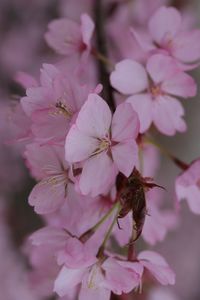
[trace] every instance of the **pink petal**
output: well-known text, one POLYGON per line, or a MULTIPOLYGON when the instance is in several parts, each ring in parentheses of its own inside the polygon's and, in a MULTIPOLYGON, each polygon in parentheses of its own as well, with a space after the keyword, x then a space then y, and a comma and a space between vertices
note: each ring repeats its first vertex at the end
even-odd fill
POLYGON ((147 62, 147 70, 151 77, 155 84, 156 83, 160 83, 165 80, 168 79, 170 79, 172 75, 173 75, 179 71, 179 70, 174 60, 169 56, 164 55, 160 54, 157 54, 150 57, 147 62))
POLYGON ((111 291, 102 287, 96 288, 91 288, 83 287, 82 285, 79 295, 79 300, 109 300, 110 298, 111 291))
POLYGON ((192 185, 188 187, 180 185, 176 181, 176 193, 179 200, 180 201, 184 199, 186 199, 189 207, 191 211, 195 214, 200 214, 200 191, 198 186, 194 185, 192 185))
POLYGON ((172 52, 173 56, 185 63, 192 63, 200 59, 200 30, 191 30, 193 31, 184 32, 180 33, 176 38, 173 43, 172 48, 172 52))
POLYGON ((124 141, 128 139, 136 139, 138 135, 139 131, 139 122, 138 117, 134 110, 133 110, 131 105, 128 103, 124 103, 119 105, 118 105, 115 112, 113 116, 111 128, 112 134, 112 140, 119 142, 124 141))
POLYGON ((64 266, 61 270, 56 279, 54 285, 54 291, 61 297, 66 295, 69 291, 80 283, 83 277, 85 270, 86 269, 71 269, 67 268, 64 266))
POLYGON ((96 264, 92 266, 88 272, 84 277, 81 288, 80 292, 79 297, 80 300, 87 300, 100 299, 98 300, 110 299, 110 295, 111 291, 104 286, 104 276, 102 272, 101 267, 97 264, 96 264))
POLYGON ((37 246, 44 245, 50 245, 51 247, 53 246, 56 248, 60 248, 64 246, 69 236, 68 235, 64 230, 58 228, 47 226, 43 228, 38 230, 32 234, 29 238, 30 239, 32 244, 37 246))
POLYGON ((89 160, 85 162, 82 173, 80 179, 79 186, 81 191, 83 195, 91 194, 93 197, 103 193, 107 191, 108 187, 112 185, 114 181, 117 172, 114 164, 109 156, 104 152, 102 152, 102 153, 90 158, 89 160))
POLYGON ((146 72, 143 66, 140 64, 132 60, 128 59, 126 59, 116 64, 115 69, 111 74, 110 79, 112 86, 117 89, 121 93, 126 95, 133 94, 144 91, 148 86, 148 80, 146 72))
POLYGON ((107 104, 101 97, 95 94, 89 94, 88 99, 82 107, 78 115, 76 122, 78 129, 87 135, 94 137, 101 138, 105 137, 108 133, 110 128, 112 115, 108 105, 107 104))
POLYGON ((45 38, 49 46, 54 49, 57 53, 64 55, 70 55, 75 53, 79 51, 79 47, 81 43, 81 35, 80 26, 75 22, 71 20, 67 19, 58 19, 51 22, 48 27, 49 31, 45 34, 45 38))
POLYGON ((47 178, 35 185, 30 194, 28 199, 30 206, 34 206, 34 210, 39 214, 46 214, 51 213, 57 210, 64 203, 65 199, 65 185, 63 181, 63 184, 54 184, 53 181, 53 177, 51 178, 47 178))
POLYGON ((200 171, 199 173, 200 167, 200 160, 197 160, 192 163, 190 167, 179 176, 177 178, 175 183, 176 193, 178 200, 180 201, 184 199, 187 201, 190 208, 192 212, 196 214, 200 214, 200 191, 199 187, 200 171))
POLYGON ((117 259, 111 258, 109 258, 103 263, 102 268, 104 269, 105 273, 105 287, 106 287, 114 292, 115 294, 120 295, 124 292, 124 293, 128 293, 140 284, 140 277, 138 273, 130 267, 131 263, 125 264, 125 265, 118 263, 117 259))
POLYGON ((43 109, 45 108, 50 104, 49 99, 51 99, 49 89, 41 87, 38 87, 34 88, 28 88, 26 92, 28 96, 21 98, 21 104, 23 109, 26 114, 26 115, 30 117, 33 112, 37 110, 43 109))
POLYGON ((94 32, 94 28, 95 28, 93 20, 91 19, 89 15, 85 14, 82 14, 81 17, 81 25, 82 37, 84 44, 88 46, 89 47, 90 47, 91 41, 92 36, 94 32))
POLYGON ((33 176, 38 180, 48 176, 53 173, 58 173, 62 171, 62 165, 60 161, 62 161, 64 157, 63 149, 57 148, 59 147, 47 146, 41 146, 40 144, 36 143, 31 143, 33 144, 28 144, 24 153, 24 156, 26 160, 26 164, 30 171, 32 176, 33 176))
POLYGON ((127 98, 127 102, 131 104, 134 110, 135 110, 138 115, 140 123, 140 133, 143 133, 148 130, 152 122, 152 114, 153 104, 151 96, 148 94, 139 94, 137 95, 131 96, 127 98))
POLYGON ((65 157, 67 161, 72 163, 75 162, 79 162, 86 159, 90 157, 93 152, 97 149, 99 144, 97 139, 93 138, 94 137, 89 136, 80 130, 78 129, 76 125, 73 125, 70 130, 66 138, 65 145, 65 157))
POLYGON ((15 81, 19 83, 20 85, 26 89, 29 88, 33 87, 37 87, 38 85, 38 84, 35 78, 29 74, 24 72, 17 72, 17 74, 15 76, 15 81))
POLYGON ((63 142, 68 131, 70 126, 71 118, 67 117, 63 114, 54 115, 56 109, 52 108, 46 108, 48 109, 38 110, 32 114, 32 119, 33 123, 31 128, 34 136, 36 137, 36 140, 43 144, 47 144, 51 142, 53 143, 56 142, 63 142))
POLYGON ((177 131, 184 132, 186 129, 186 125, 183 119, 182 118, 184 115, 184 110, 181 104, 176 99, 166 95, 156 99, 153 103, 154 103, 153 110, 153 120, 158 130, 162 133, 170 136, 174 135, 177 131))
POLYGON ((112 147, 111 150, 113 159, 119 171, 123 173, 126 177, 130 176, 131 172, 132 172, 135 165, 137 164, 138 160, 138 147, 135 141, 133 140, 129 140, 129 141, 122 143, 117 144, 117 145, 112 147))
POLYGON ((138 255, 138 259, 139 259, 141 264, 150 271, 150 272, 162 285, 166 285, 171 284, 171 285, 175 284, 175 275, 173 271, 171 270, 166 261, 162 256, 157 253, 153 251, 143 251, 138 255))
POLYGON ((138 44, 140 50, 140 47, 142 52, 143 50, 145 54, 146 51, 146 53, 151 51, 155 49, 156 47, 153 42, 151 36, 150 37, 147 31, 146 33, 146 31, 133 28, 130 29, 132 36, 133 34, 133 38, 138 44))
POLYGON ((43 66, 40 72, 40 81, 42 86, 47 87, 52 87, 55 79, 60 75, 60 73, 58 69, 53 65, 49 64, 43 64, 43 66))
POLYGON ((181 16, 180 14, 175 8, 171 7, 161 7, 161 8, 157 10, 153 16, 151 18, 149 24, 149 30, 154 40, 158 43, 162 43, 163 39, 167 37, 169 38, 169 40, 173 38, 177 33, 180 29, 181 23, 181 16))
POLYGON ((189 97, 193 97, 196 95, 197 91, 197 86, 193 78, 187 74, 182 72, 179 72, 175 74, 175 75, 168 79, 163 82, 161 86, 162 91, 173 95, 182 97, 186 98, 189 97))
POLYGON ((60 251, 59 252, 57 256, 57 261, 59 265, 61 265, 65 264, 67 267, 75 269, 76 268, 84 268, 88 267, 92 265, 97 262, 96 254, 98 252, 98 248, 97 247, 95 255, 91 250, 86 241, 85 245, 76 238, 68 238, 68 240, 66 241, 64 249, 60 251))

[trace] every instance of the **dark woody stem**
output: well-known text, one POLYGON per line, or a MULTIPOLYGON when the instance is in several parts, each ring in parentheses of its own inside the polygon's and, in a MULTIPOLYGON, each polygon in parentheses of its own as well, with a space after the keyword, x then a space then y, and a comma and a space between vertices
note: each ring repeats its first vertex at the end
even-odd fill
POLYGON ((135 261, 136 260, 135 247, 134 242, 130 241, 130 243, 128 249, 128 256, 127 257, 128 261, 135 261))
POLYGON ((178 9, 181 9, 185 7, 188 3, 188 1, 186 0, 172 0, 172 5, 178 9))
MULTIPOLYGON (((94 0, 94 14, 96 30, 96 37, 97 53, 101 53, 102 57, 108 57, 107 53, 106 38, 105 27, 104 27, 106 20, 105 13, 103 5, 102 0, 94 0)), ((113 90, 110 84, 109 77, 109 73, 107 67, 107 66, 103 60, 99 59, 97 61, 98 66, 99 78, 103 86, 103 90, 102 95, 108 104, 110 108, 114 113, 115 110, 115 106, 113 94, 113 90)))

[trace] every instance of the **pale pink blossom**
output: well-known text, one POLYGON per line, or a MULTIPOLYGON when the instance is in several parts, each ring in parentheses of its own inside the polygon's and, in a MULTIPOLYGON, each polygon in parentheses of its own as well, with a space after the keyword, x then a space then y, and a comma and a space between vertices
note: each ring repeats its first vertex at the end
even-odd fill
POLYGON ((94 29, 94 24, 90 16, 86 14, 81 14, 81 24, 69 19, 65 18, 55 20, 50 23, 48 27, 49 31, 45 35, 46 40, 50 47, 52 47, 58 54, 65 55, 71 55, 71 56, 76 54, 80 55, 80 54, 84 55, 89 53, 91 49, 91 40, 93 35, 94 29))
POLYGON ((185 199, 186 200, 191 211, 196 214, 200 214, 200 161, 199 159, 195 161, 189 166, 189 167, 178 176, 175 183, 176 195, 178 200, 180 201, 185 199))
POLYGON ((58 264, 64 264, 55 282, 54 290, 61 296, 66 295, 71 290, 81 283, 81 287, 79 297, 80 300, 93 299, 110 299, 111 290, 116 294, 128 293, 140 284, 141 277, 143 272, 143 267, 138 262, 129 262, 117 259, 113 257, 109 257, 102 260, 97 258, 95 254, 95 250, 93 246, 89 241, 84 244, 77 240, 72 238, 68 242, 64 250, 58 253, 58 264))
MULTIPOLYGON (((144 50, 152 52, 161 52, 166 54, 170 56, 178 62, 180 66, 187 69, 189 64, 197 62, 200 58, 200 29, 190 29, 186 30, 184 27, 184 20, 180 13, 176 8, 170 7, 160 7, 154 14, 149 21, 148 26, 148 37, 144 38, 138 34, 134 34, 138 39, 139 43, 144 50)), ((191 64, 189 68, 193 67, 191 64)), ((194 63, 194 67, 197 65, 194 63)))
MULTIPOLYGON (((67 199, 61 207, 53 213, 45 215, 45 220, 46 219, 48 223, 59 228, 63 228, 67 229, 67 231, 76 236, 80 236, 90 229, 93 226, 106 214, 113 204, 110 200, 103 197, 98 197, 94 198, 82 195, 76 192, 74 185, 68 183, 68 192, 67 199)), ((107 227, 106 226, 103 232, 104 233, 107 227)))
POLYGON ((138 118, 136 114, 132 109, 131 105, 126 103, 118 106, 113 116, 106 102, 100 97, 94 94, 91 94, 78 115, 76 122, 71 128, 67 136, 65 146, 65 154, 66 160, 70 163, 83 162, 83 169, 81 174, 79 183, 80 189, 83 194, 91 194, 94 196, 104 192, 114 181, 116 174, 120 171, 126 176, 130 175, 137 161, 137 145, 135 140, 138 134, 139 126, 138 118))
POLYGON ((158 54, 149 58, 147 62, 146 69, 140 64, 135 61, 129 60, 124 60, 116 64, 115 69, 111 74, 110 78, 112 86, 125 95, 132 95, 127 98, 127 102, 132 104, 133 109, 137 112, 140 120, 140 132, 143 133, 148 130, 153 121, 154 124, 161 133, 168 135, 174 135, 178 131, 182 132, 186 130, 186 124, 182 118, 184 114, 184 110, 182 106, 176 98, 177 97, 181 97, 186 98, 196 96, 196 84, 192 77, 181 71, 170 57, 158 54))
POLYGON ((64 229, 56 228, 51 226, 47 226, 35 232, 29 237, 24 246, 24 253, 28 256, 30 264, 32 268, 29 272, 29 276, 30 288, 36 291, 38 295, 44 296, 42 298, 53 295, 53 289, 54 281, 59 272, 60 268, 57 264, 56 258, 56 254, 64 247, 69 236, 64 229))
POLYGON ((40 182, 35 185, 31 192, 29 196, 29 204, 34 207, 35 211, 40 214, 51 213, 56 210, 61 206, 62 206, 66 199, 68 194, 67 190, 69 178, 68 171, 68 166, 63 156, 64 154, 62 148, 45 146, 41 146, 35 143, 27 145, 24 155, 26 159, 27 166, 29 167, 31 172, 40 182))
POLYGON ((63 142, 67 132, 77 113, 87 98, 90 89, 85 85, 80 85, 77 77, 66 72, 64 73, 54 66, 48 64, 44 64, 41 70, 40 83, 39 87, 32 87, 27 89, 27 96, 21 99, 21 104, 25 113, 32 120, 32 124, 31 128, 36 140, 42 143, 61 143, 63 142))

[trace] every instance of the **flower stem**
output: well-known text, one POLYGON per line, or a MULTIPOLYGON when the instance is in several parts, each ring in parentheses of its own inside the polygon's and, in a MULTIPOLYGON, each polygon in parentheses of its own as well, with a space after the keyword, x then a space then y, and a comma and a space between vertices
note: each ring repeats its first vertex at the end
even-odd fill
POLYGON ((162 147, 162 145, 161 145, 152 139, 146 136, 145 135, 144 141, 155 146, 157 148, 158 148, 161 153, 162 153, 176 164, 180 169, 184 170, 188 169, 189 165, 176 157, 171 153, 169 151, 162 147))
POLYGON ((110 108, 114 113, 115 109, 115 104, 113 94, 113 90, 110 84, 109 77, 109 73, 107 69, 107 65, 105 63, 105 57, 107 62, 107 54, 106 35, 104 25, 106 21, 105 13, 103 5, 102 0, 94 0, 94 16, 95 20, 96 36, 97 52, 99 57, 97 62, 98 64, 99 77, 100 81, 103 85, 104 88, 102 94, 103 97, 107 102, 110 108))
POLYGON ((111 216, 113 212, 116 208, 118 206, 118 202, 116 202, 106 214, 91 228, 84 233, 83 233, 79 239, 80 240, 83 242, 85 242, 91 235, 95 233, 98 228, 111 216))
POLYGON ((91 52, 96 58, 102 62, 107 66, 113 69, 114 69, 114 65, 111 61, 111 60, 101 53, 99 52, 94 48, 93 48, 91 52))
POLYGON ((120 209, 121 209, 121 205, 120 202, 117 202, 115 207, 116 211, 116 213, 110 226, 106 234, 102 244, 99 250, 98 256, 102 256, 107 242, 110 237, 111 234, 114 226, 116 224, 120 209))

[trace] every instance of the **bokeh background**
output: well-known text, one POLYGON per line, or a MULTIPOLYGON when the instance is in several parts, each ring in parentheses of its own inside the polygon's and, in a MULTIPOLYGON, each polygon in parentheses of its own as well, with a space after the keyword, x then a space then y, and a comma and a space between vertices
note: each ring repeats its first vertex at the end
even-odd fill
MULTIPOLYGON (((0 300, 41 300, 35 292, 29 288, 26 273, 29 266, 21 248, 27 235, 42 226, 43 222, 27 204, 27 197, 34 183, 27 172, 20 154, 20 149, 23 145, 18 145, 8 142, 12 134, 12 107, 24 92, 15 82, 16 72, 25 71, 37 76, 42 62, 53 62, 53 53, 47 46, 43 38, 49 21, 60 16, 70 16, 69 6, 65 4, 70 0, 0 0, 0 137, 1 141, 0 150, 0 300)), ((200 217, 194 215, 189 211, 186 202, 181 207, 181 216, 178 229, 168 235, 164 243, 156 244, 156 249, 163 253, 174 269, 177 275, 176 285, 171 290, 178 300, 200 300, 200 217)), ((188 131, 185 135, 178 134, 173 138, 165 138, 158 135, 157 137, 164 146, 186 162, 190 162, 195 158, 200 156, 200 88, 196 99, 184 101, 188 131)), ((179 171, 169 160, 162 158, 158 176, 159 183, 167 188, 166 195, 166 206, 174 201, 174 195, 170 188, 179 171)), ((189 3, 191 9, 200 21, 200 1, 186 0, 188 1, 174 1, 178 7, 189 3)), ((200 69, 192 73, 200 85, 200 69)), ((168 300, 172 299, 169 292, 168 300)), ((152 300, 166 300, 161 298, 152 300)))

